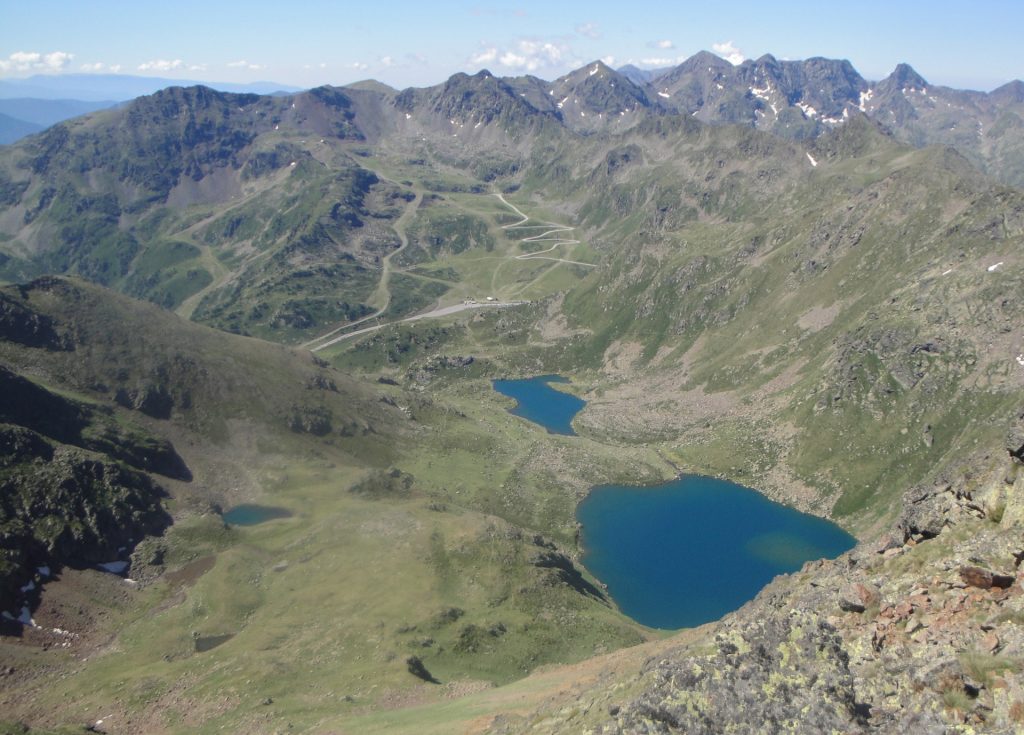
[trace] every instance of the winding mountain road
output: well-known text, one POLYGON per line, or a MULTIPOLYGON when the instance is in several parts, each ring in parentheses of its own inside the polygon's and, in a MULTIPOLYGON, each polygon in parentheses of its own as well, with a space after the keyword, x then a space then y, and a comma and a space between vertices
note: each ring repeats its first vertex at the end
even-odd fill
POLYGON ((502 230, 551 228, 537 235, 521 238, 520 243, 545 242, 552 242, 552 246, 544 250, 513 256, 517 260, 526 260, 537 259, 554 261, 589 267, 596 267, 596 264, 583 262, 560 258, 548 257, 544 255, 563 245, 579 244, 580 240, 568 238, 548 237, 556 233, 573 231, 575 227, 548 222, 542 222, 536 225, 525 225, 531 218, 514 205, 508 202, 500 192, 494 195, 505 205, 511 209, 522 218, 519 222, 502 226, 502 230))
MULTIPOLYGON (((409 203, 395 224, 395 229, 401 239, 401 246, 383 258, 381 279, 370 300, 383 304, 378 310, 371 314, 340 326, 305 343, 301 346, 316 352, 348 339, 373 332, 390 325, 446 316, 467 310, 483 308, 501 308, 529 303, 528 301, 496 302, 484 302, 468 301, 458 304, 434 308, 427 312, 339 334, 338 333, 379 317, 387 310, 391 296, 389 286, 392 258, 407 247, 409 243, 405 225, 407 220, 416 212, 422 200, 423 193, 417 190, 415 199, 409 203)), ((519 243, 553 243, 546 249, 510 257, 506 260, 544 260, 596 268, 596 264, 555 257, 545 255, 561 246, 578 244, 580 240, 557 236, 558 233, 572 232, 575 227, 548 222, 532 225, 526 224, 531 218, 514 205, 507 201, 501 193, 495 193, 496 197, 520 217, 519 221, 500 227, 505 231, 543 229, 541 233, 521 238, 519 243)))

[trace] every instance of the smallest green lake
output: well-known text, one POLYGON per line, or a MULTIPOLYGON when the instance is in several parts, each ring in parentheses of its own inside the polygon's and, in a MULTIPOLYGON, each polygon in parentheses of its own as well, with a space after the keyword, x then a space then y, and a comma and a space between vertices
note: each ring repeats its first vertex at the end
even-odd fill
POLYGON ((222 514, 223 521, 229 525, 242 526, 252 526, 272 520, 291 517, 293 513, 285 508, 252 504, 241 504, 230 509, 222 514))

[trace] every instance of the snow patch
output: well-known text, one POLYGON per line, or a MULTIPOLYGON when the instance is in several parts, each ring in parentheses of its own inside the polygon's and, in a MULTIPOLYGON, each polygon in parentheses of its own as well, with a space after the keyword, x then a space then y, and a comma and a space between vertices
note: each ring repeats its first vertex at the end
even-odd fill
POLYGON ((35 585, 34 581, 30 581, 24 585, 20 587, 20 591, 23 593, 31 592, 35 589, 35 585))
POLYGON ((1004 261, 1001 261, 997 263, 992 265, 987 268, 988 272, 993 272, 999 268, 1000 266, 1004 265, 1004 261))
POLYGON ((405 119, 411 119, 411 117, 412 117, 410 113, 405 113, 405 119))
POLYGON ((41 566, 37 568, 37 573, 43 577, 51 577, 51 571, 49 566, 41 566))
POLYGON ((1017 363, 1023 367, 1024 367, 1024 353, 1020 353, 1016 358, 1017 363))
POLYGON ((129 561, 112 561, 114 562, 103 563, 96 565, 101 569, 107 572, 115 574, 122 574, 129 566, 129 561))
POLYGON ((861 91, 859 98, 858 107, 862 112, 866 112, 866 104, 872 99, 873 95, 873 90, 861 91))
POLYGON ((943 276, 950 274, 954 270, 951 268, 949 269, 948 269, 941 274, 943 276))
POLYGON ((589 73, 589 76, 593 76, 595 74, 599 71, 599 67, 596 63, 594 67, 589 73))
POLYGON ((812 167, 816 167, 818 164, 814 157, 808 152, 807 151, 806 155, 808 159, 812 166, 812 167))
POLYGON ((28 606, 23 606, 18 616, 14 616, 11 612, 3 611, 0 616, 9 621, 18 622, 25 626, 32 627, 38 627, 31 616, 31 612, 28 606))
POLYGON ((722 84, 718 83, 716 83, 716 88, 720 90, 723 90, 724 88, 722 84))
POLYGON ((661 97, 666 98, 670 98, 670 94, 669 94, 665 92, 660 92, 660 90, 657 94, 661 97))
POLYGON ((818 113, 814 107, 801 101, 796 103, 796 106, 801 109, 806 118, 811 118, 815 117, 818 113))

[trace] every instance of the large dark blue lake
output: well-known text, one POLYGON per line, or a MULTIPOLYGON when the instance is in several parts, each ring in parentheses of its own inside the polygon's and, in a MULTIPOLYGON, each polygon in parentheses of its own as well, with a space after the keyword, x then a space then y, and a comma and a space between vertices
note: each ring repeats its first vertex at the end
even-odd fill
POLYGON ((646 626, 668 629, 694 626, 718 619, 753 598, 777 574, 796 571, 808 560, 834 557, 852 548, 856 540, 835 524, 776 503, 749 488, 713 478, 689 475, 662 485, 646 487, 608 485, 596 487, 578 507, 577 517, 582 526, 583 565, 606 586, 622 612, 646 626))
POLYGON ((496 391, 516 400, 519 404, 510 412, 545 427, 550 433, 569 435, 576 435, 571 425, 572 419, 587 404, 582 399, 551 387, 550 383, 568 383, 568 379, 555 375, 544 375, 528 379, 506 380, 494 380, 492 384, 496 391))

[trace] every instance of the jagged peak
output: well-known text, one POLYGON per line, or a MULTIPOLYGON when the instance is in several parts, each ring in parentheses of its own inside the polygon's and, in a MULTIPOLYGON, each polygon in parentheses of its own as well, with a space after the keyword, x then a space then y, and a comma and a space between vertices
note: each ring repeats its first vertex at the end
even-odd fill
POLYGON ((990 97, 1003 102, 1024 102, 1024 81, 1018 80, 1013 80, 997 88, 990 93, 990 97))
POLYGON ((915 89, 923 89, 929 86, 928 82, 908 64, 904 63, 899 63, 894 70, 882 83, 900 89, 906 88, 915 89))
POLYGON ((746 64, 748 62, 758 67, 768 67, 766 66, 776 67, 780 64, 779 60, 770 53, 766 53, 752 61, 748 60, 743 63, 746 64))

